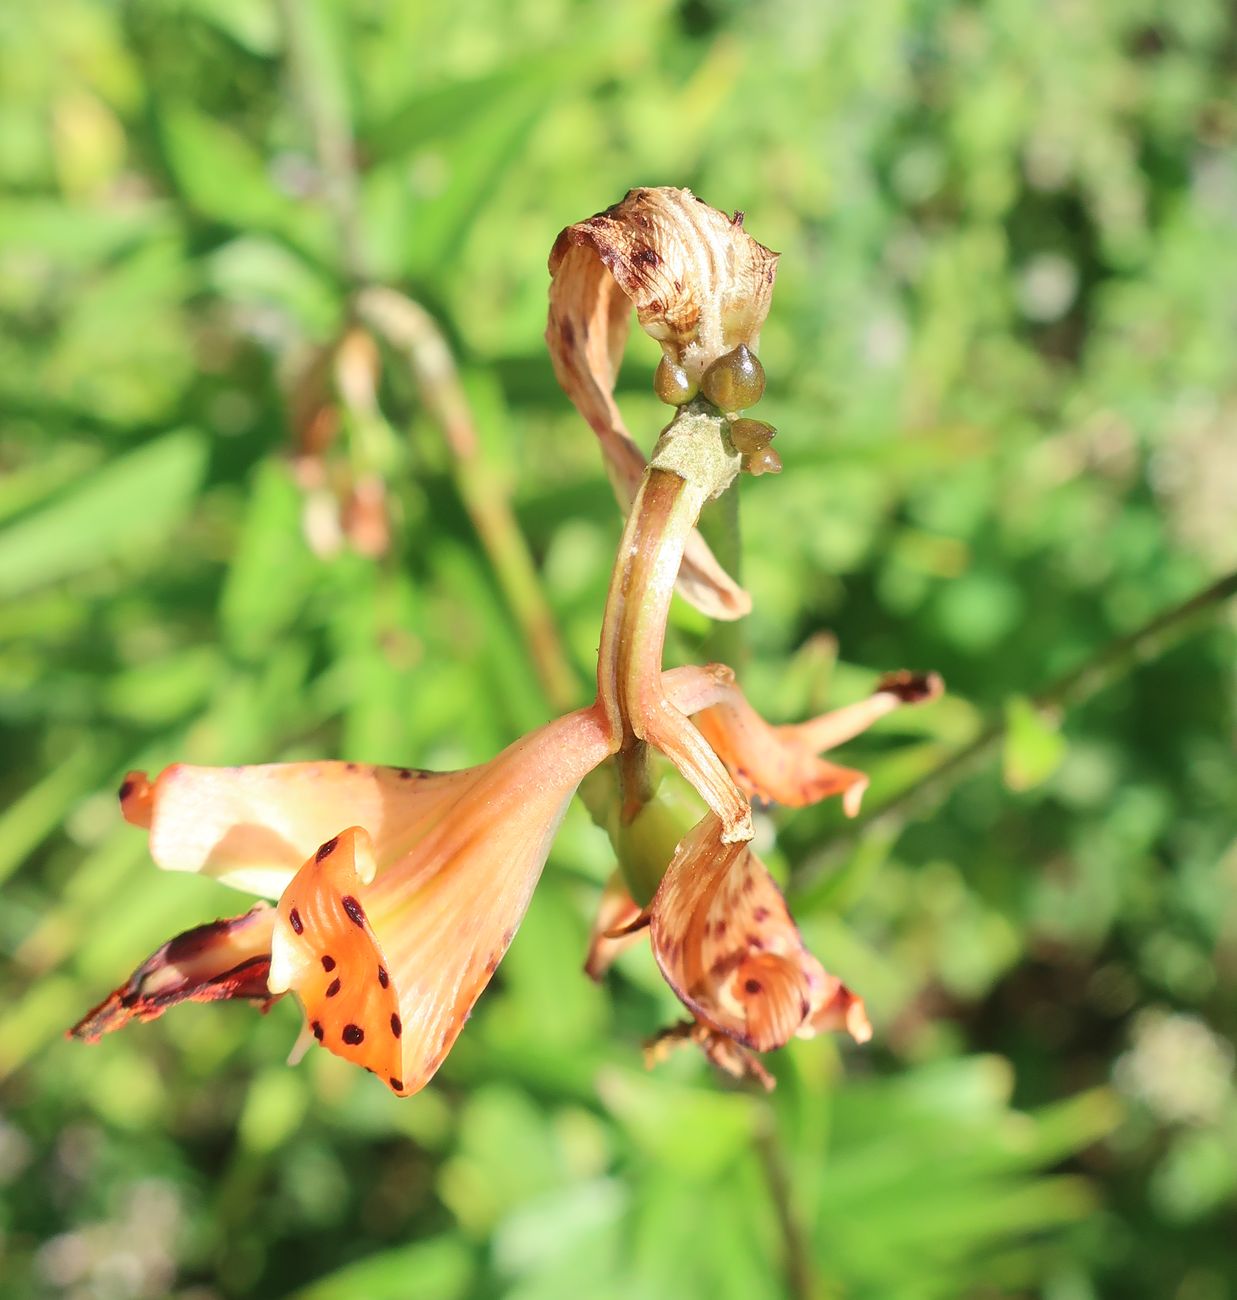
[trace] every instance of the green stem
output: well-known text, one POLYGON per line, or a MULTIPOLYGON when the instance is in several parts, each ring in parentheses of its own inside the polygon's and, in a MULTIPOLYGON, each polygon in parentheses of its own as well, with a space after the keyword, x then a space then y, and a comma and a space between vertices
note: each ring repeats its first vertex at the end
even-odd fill
MULTIPOLYGON (((728 843, 751 838, 750 807, 725 767, 693 723, 666 698, 661 676, 666 626, 683 550, 709 490, 670 469, 650 467, 646 472, 624 530, 612 578, 603 623, 598 661, 598 699, 605 711, 616 750, 627 750, 641 740, 666 755, 724 823, 723 839, 728 843)), ((623 792, 625 815, 635 816, 639 810, 641 787, 629 780, 623 792)))
POLYGON ((369 286, 355 297, 358 316, 405 356, 427 410, 441 428, 449 451, 453 480, 505 598, 518 625, 551 708, 563 713, 579 701, 579 677, 567 658, 531 554, 502 483, 483 460, 472 410, 447 343, 434 318, 419 304, 392 289, 369 286))
POLYGON ((278 0, 287 49, 289 75, 309 130, 322 181, 323 195, 335 223, 338 235, 342 270, 351 283, 358 286, 367 280, 352 127, 344 107, 330 93, 313 48, 315 36, 310 0, 278 0))
MULTIPOLYGON (((854 850, 860 840, 877 834, 891 844, 913 815, 939 803, 961 780, 986 765, 1005 737, 1006 725, 1003 715, 988 722, 971 741, 942 760, 935 768, 854 822, 832 840, 824 851, 810 858, 794 876, 794 893, 800 900, 854 850)), ((1040 711, 1055 712, 1080 704, 1107 687, 1129 666, 1157 657, 1174 640, 1185 634, 1192 620, 1237 595, 1237 571, 1233 571, 1178 604, 1158 614, 1141 627, 1108 643, 1077 667, 1053 680, 1031 699, 1040 711)))
MULTIPOLYGON (((742 559, 739 490, 735 483, 718 498, 707 503, 701 513, 698 528, 720 564, 738 584, 742 583, 742 559)), ((748 656, 745 620, 714 620, 703 647, 703 659, 725 663, 741 674, 748 656)))

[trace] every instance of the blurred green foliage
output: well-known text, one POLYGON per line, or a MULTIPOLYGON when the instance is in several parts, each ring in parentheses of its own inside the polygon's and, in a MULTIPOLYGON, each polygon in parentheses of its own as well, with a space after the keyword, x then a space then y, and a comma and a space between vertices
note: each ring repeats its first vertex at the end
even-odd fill
MULTIPOLYGON (((16 1297, 656 1297, 663 1296, 1229 1300, 1237 1296, 1232 1217, 1237 1197, 1237 873, 1233 614, 1215 610, 1151 662, 1132 665, 1059 719, 1031 703, 1046 684, 1237 561, 1237 95, 1237 25, 1225 0, 876 0, 863 4, 719 0, 414 4, 400 0, 52 0, 0 8, 0 711, 5 733, 0 820, 0 1294, 16 1297), (513 499, 585 700, 618 519, 589 434, 555 386, 544 349, 545 259, 556 231, 642 184, 687 184, 784 254, 762 352, 786 474, 744 485, 744 580, 756 598, 744 682, 768 714, 789 719, 861 693, 880 669, 939 669, 951 696, 887 724, 845 756, 873 773, 873 811, 996 723, 1005 749, 955 781, 945 802, 847 829, 833 807, 773 817, 759 831, 817 953, 868 997, 875 1044, 799 1043, 769 1061, 781 1082, 771 1100, 730 1089, 687 1055, 643 1074, 638 1042, 675 1013, 646 951, 633 951, 600 990, 578 974, 609 847, 577 806, 568 817, 524 929, 432 1088, 402 1103, 324 1052, 286 1069, 296 1011, 193 1007, 87 1050, 61 1031, 172 932, 239 907, 221 885, 157 873, 111 795, 125 768, 331 756, 445 768, 485 758, 552 711, 455 486, 443 441, 396 358, 386 358, 379 413, 344 406, 322 484, 297 485, 288 453, 316 398, 313 360, 347 328, 350 283, 361 277, 405 288, 435 312, 456 348, 491 470, 513 499), (332 490, 367 474, 387 484, 392 545, 378 558, 331 546, 332 490), (360 229, 341 239, 314 135, 343 121, 354 134, 360 229)), ((648 389, 654 348, 636 338, 620 391, 631 426, 650 440, 665 416, 648 389)), ((706 628, 681 609, 672 658, 699 657, 706 628)))

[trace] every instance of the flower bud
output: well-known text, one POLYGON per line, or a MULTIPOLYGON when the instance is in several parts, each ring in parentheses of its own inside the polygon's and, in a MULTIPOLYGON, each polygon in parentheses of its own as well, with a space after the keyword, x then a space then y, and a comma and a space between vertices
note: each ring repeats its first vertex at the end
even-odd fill
POLYGON ((761 363, 744 343, 719 357, 705 370, 701 380, 701 390, 706 398, 722 410, 730 412, 745 409, 759 400, 765 389, 765 375, 761 363))

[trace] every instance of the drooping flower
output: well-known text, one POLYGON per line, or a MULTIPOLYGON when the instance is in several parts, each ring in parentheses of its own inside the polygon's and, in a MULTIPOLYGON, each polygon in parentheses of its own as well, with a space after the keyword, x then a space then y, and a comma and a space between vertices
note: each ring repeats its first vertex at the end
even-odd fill
MULTIPOLYGON (((652 1060, 678 1042, 695 1041, 718 1067, 737 1077, 751 1076, 770 1089, 774 1081, 754 1054, 783 1046, 792 1038, 843 1029, 860 1043, 872 1036, 863 1001, 827 970, 805 947, 778 887, 748 842, 726 842, 721 820, 711 812, 682 838, 652 898, 642 908, 618 871, 606 887, 584 969, 597 980, 622 949, 638 941, 645 926, 660 970, 692 1018, 661 1033, 649 1047, 652 1060)), ((901 672, 885 675, 868 698, 802 724, 772 727, 751 706, 724 665, 671 670, 662 677, 667 698, 694 720, 747 795, 798 807, 840 793, 847 815, 855 815, 868 780, 862 773, 826 762, 817 753, 853 738, 876 720, 904 704, 920 704, 938 696, 943 686, 936 675, 901 672)))
POLYGON ((126 817, 149 828, 152 857, 163 868, 203 872, 280 901, 181 935, 159 950, 71 1032, 90 1041, 132 1019, 152 1019, 180 1001, 240 997, 264 1004, 290 991, 301 1001, 312 1037, 337 1055, 370 1069, 401 1096, 418 1091, 436 1072, 514 936, 545 861, 553 835, 577 785, 614 747, 597 707, 567 715, 516 742, 488 763, 459 772, 439 773, 331 762, 216 769, 174 765, 152 783, 134 773, 120 791, 126 817))
POLYGON ((647 911, 651 947, 661 972, 693 1017, 690 1036, 720 1068, 736 1076, 752 1075, 771 1088, 771 1079, 750 1052, 765 1052, 784 1046, 793 1037, 811 1037, 822 1031, 844 1029, 858 1042, 867 1042, 872 1033, 863 1002, 806 949, 778 887, 749 844, 725 844, 718 819, 709 813, 682 841, 647 911))

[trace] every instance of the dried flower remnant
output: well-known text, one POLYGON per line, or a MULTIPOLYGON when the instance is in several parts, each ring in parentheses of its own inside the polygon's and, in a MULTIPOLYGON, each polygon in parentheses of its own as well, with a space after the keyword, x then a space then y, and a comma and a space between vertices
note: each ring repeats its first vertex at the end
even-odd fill
POLYGON ((872 1030, 862 1001, 826 970, 804 946, 779 890, 750 845, 723 843, 718 820, 708 815, 683 839, 647 912, 651 946, 661 972, 700 1027, 690 1035, 723 1070, 736 1075, 750 1074, 771 1087, 767 1074, 751 1065, 750 1052, 766 1052, 785 1045, 793 1037, 811 1037, 824 1030, 845 1029, 858 1043, 869 1040, 872 1030))
POLYGON ((383 476, 364 463, 370 459, 363 445, 372 440, 373 430, 381 425, 377 388, 381 373, 381 358, 372 335, 354 324, 329 346, 317 348, 290 376, 288 407, 293 440, 293 476, 303 495, 302 531, 311 550, 323 558, 331 558, 346 545, 355 552, 375 559, 386 554, 391 547, 391 508, 383 476), (342 431, 350 445, 346 454, 331 454, 342 431), (357 425, 365 425, 370 437, 358 437, 357 425))
MULTIPOLYGON (((597 980, 621 951, 637 941, 646 925, 660 970, 694 1018, 663 1032, 650 1044, 649 1059, 655 1062, 677 1043, 695 1042, 721 1070, 737 1077, 749 1076, 771 1089, 775 1081, 753 1054, 782 1046, 792 1037, 809 1037, 829 1030, 845 1030, 859 1043, 872 1036, 862 1001, 805 950, 779 890, 749 844, 725 841, 720 820, 710 814, 682 838, 648 906, 640 906, 617 874, 606 887, 584 969, 597 980)), ((861 773, 826 762, 817 754, 858 735, 879 718, 904 705, 926 703, 943 689, 936 675, 899 672, 883 677, 870 697, 802 724, 772 727, 750 706, 724 665, 706 668, 679 668, 664 674, 666 696, 694 718, 747 795, 796 807, 841 794, 846 813, 856 815, 867 778, 861 773)))
MULTIPOLYGON (((597 435, 614 489, 624 511, 632 508, 647 461, 628 431, 612 395, 634 305, 641 328, 661 344, 664 358, 654 382, 659 396, 677 406, 691 399, 711 364, 741 345, 754 352, 770 305, 778 255, 751 238, 738 220, 729 219, 684 189, 643 188, 630 191, 620 203, 561 232, 548 261, 552 277, 547 342, 558 381, 597 435)), ((682 595, 711 617, 735 620, 751 610, 750 597, 725 573, 699 534, 693 531, 686 542, 678 580, 682 595)))

